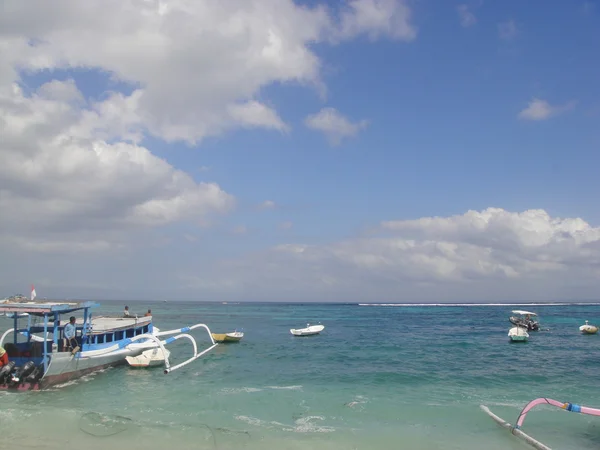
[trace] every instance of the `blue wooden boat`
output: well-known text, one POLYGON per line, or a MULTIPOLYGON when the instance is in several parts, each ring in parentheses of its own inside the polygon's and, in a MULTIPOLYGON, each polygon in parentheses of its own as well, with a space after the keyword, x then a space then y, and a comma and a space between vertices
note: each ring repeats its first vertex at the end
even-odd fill
POLYGON ((128 356, 136 356, 147 350, 159 348, 165 356, 165 375, 192 362, 213 349, 216 345, 209 328, 202 324, 166 331, 161 331, 152 324, 152 316, 139 317, 93 317, 92 309, 100 305, 93 302, 50 301, 36 302, 30 299, 12 299, 0 300, 0 312, 12 318, 13 326, 4 332, 0 338, 0 344, 9 356, 9 363, 0 368, 0 389, 37 390, 64 383, 101 369, 125 363, 128 356), (181 338, 191 340, 194 355, 181 363, 171 366, 165 346, 181 338), (196 341, 188 332, 197 328, 206 328, 210 341, 210 346, 199 353, 196 341), (64 336, 64 328, 71 315, 83 312, 83 317, 75 318, 76 336, 71 346, 64 336))

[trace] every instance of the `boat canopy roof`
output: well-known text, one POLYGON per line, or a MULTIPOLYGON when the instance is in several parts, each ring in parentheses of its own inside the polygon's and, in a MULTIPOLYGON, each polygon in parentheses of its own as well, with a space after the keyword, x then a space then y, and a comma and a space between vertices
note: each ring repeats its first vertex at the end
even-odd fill
POLYGON ((522 315, 526 315, 537 316, 537 314, 536 313, 522 310, 513 310, 512 313, 515 314, 522 315))
POLYGON ((0 300, 0 313, 11 313, 9 312, 24 313, 51 314, 55 312, 61 314, 67 313, 88 308, 93 308, 99 306, 97 303, 89 301, 82 302, 70 301, 46 301, 42 302, 36 301, 16 301, 12 299, 8 299, 4 300, 0 300))

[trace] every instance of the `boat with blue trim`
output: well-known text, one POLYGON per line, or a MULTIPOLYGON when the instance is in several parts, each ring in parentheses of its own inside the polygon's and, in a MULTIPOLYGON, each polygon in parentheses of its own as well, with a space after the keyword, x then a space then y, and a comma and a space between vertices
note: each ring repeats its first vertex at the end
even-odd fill
POLYGON ((0 300, 0 312, 12 317, 13 325, 0 336, 0 347, 4 348, 10 361, 0 368, 0 389, 29 390, 43 389, 75 379, 107 367, 124 364, 128 356, 135 357, 150 349, 160 349, 164 357, 165 375, 194 361, 217 346, 208 327, 204 323, 162 332, 152 324, 152 316, 136 317, 93 317, 92 310, 100 305, 94 302, 54 301, 35 302, 26 298, 0 300), (193 347, 193 355, 182 363, 171 367, 168 350, 164 346, 182 338, 190 340, 193 347), (197 328, 204 328, 208 333, 211 345, 200 353, 195 339, 188 332, 197 328), (69 322, 70 316, 74 318, 75 338, 66 339, 65 328, 69 322), (72 315, 80 313, 83 317, 76 318, 72 315), (61 320, 67 314, 67 320, 61 320), (165 339, 160 338, 164 336, 171 336, 165 339))

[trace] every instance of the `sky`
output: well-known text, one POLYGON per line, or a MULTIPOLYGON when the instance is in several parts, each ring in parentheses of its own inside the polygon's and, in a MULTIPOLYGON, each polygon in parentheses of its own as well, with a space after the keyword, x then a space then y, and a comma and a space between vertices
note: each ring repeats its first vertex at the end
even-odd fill
POLYGON ((58 298, 235 301, 452 302, 583 301, 600 299, 600 177, 600 1, 546 1, 293 0, 5 0, 0 7, 0 297, 27 292, 34 283, 38 297, 58 298))

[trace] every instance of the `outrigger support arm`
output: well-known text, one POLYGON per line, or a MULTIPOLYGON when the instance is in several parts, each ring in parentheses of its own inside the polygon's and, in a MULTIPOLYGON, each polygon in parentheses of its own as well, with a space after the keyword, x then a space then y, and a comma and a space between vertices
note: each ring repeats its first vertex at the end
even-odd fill
POLYGON ((155 334, 155 336, 164 336, 179 333, 186 333, 194 329, 201 327, 205 328, 207 331, 211 340, 212 344, 216 344, 212 336, 212 334, 209 328, 204 324, 199 323, 188 327, 184 327, 179 329, 175 329, 166 331, 161 331, 155 334))
POLYGON ((204 324, 198 324, 175 330, 171 330, 154 334, 144 334, 129 338, 117 344, 98 350, 86 352, 86 357, 95 357, 123 349, 128 347, 133 344, 142 348, 152 348, 157 346, 162 350, 165 357, 165 366, 164 373, 167 374, 184 366, 204 355, 218 345, 213 338, 209 328, 204 324), (182 338, 186 338, 192 342, 194 353, 192 357, 185 361, 172 367, 171 366, 164 346, 182 338), (197 345, 195 339, 185 332, 200 327, 205 328, 209 335, 212 345, 203 351, 198 353, 197 345), (158 336, 166 335, 176 333, 182 333, 178 335, 173 336, 161 341, 158 336), (133 342, 147 339, 154 341, 155 345, 148 343, 139 343, 135 344, 133 342))
POLYGON ((194 343, 194 356, 183 362, 170 368, 166 359, 164 374, 167 374, 188 364, 199 358, 210 351, 218 345, 215 341, 209 328, 204 324, 195 324, 195 325, 175 330, 171 330, 157 333, 157 336, 179 333, 184 333, 164 340, 166 344, 170 343, 182 337, 189 337, 194 343), (198 354, 194 339, 189 335, 185 333, 199 327, 206 329, 212 344, 210 347, 199 353, 198 354))
POLYGON ((9 328, 3 333, 0 339, 0 346, 4 346, 3 345, 4 340, 9 333, 14 332, 14 328, 9 328))
POLYGON ((554 406, 563 409, 567 411, 591 415, 600 416, 600 409, 592 408, 575 404, 562 402, 553 399, 545 398, 537 398, 537 399, 530 401, 522 410, 519 415, 515 427, 493 413, 485 406, 481 404, 481 409, 484 411, 493 419, 503 427, 510 430, 512 434, 524 440, 532 446, 540 450, 551 450, 551 449, 522 431, 521 428, 528 412, 537 405, 546 404, 554 406))

